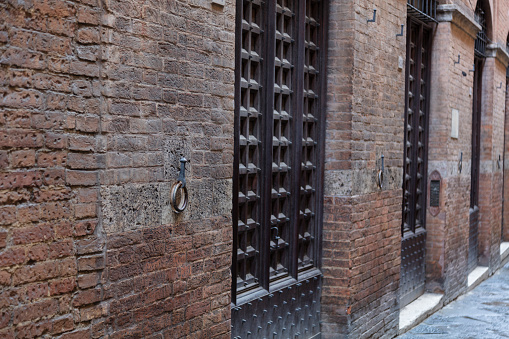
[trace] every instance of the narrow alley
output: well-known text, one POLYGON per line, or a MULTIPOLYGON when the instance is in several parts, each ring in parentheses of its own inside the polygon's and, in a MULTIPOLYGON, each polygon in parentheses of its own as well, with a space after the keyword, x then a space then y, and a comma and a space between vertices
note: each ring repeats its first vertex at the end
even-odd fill
POLYGON ((491 277, 469 292, 443 308, 405 334, 398 337, 402 339, 439 338, 458 339, 481 338, 485 339, 494 338, 509 338, 509 262, 491 277))

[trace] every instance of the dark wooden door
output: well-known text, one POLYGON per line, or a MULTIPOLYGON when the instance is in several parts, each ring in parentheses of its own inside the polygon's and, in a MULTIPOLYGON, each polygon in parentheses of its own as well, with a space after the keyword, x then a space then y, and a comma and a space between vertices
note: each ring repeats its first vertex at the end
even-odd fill
POLYGON ((470 205, 469 228, 469 240, 468 263, 468 272, 472 271, 477 267, 479 251, 478 250, 479 210, 479 190, 480 168, 480 146, 482 95, 482 71, 484 63, 484 58, 477 56, 475 58, 475 64, 473 92, 472 130, 472 138, 471 142, 472 146, 471 167, 471 186, 470 205))
POLYGON ((488 43, 485 14, 482 1, 478 1, 476 6, 475 17, 476 22, 481 26, 481 30, 478 32, 475 43, 474 52, 475 56, 474 63, 473 96, 472 122, 471 157, 471 186, 470 205, 469 228, 468 272, 474 271, 478 263, 479 249, 478 235, 479 233, 479 219, 480 215, 479 208, 479 187, 480 175, 481 135, 482 85, 483 69, 486 56, 486 47, 488 43))
POLYGON ((403 203, 402 241, 402 254, 400 284, 400 304, 404 306, 419 296, 424 292, 425 280, 425 256, 426 234, 425 221, 426 211, 427 169, 427 150, 429 97, 431 29, 422 22, 410 18, 408 21, 407 44, 405 137, 404 158, 403 203))
POLYGON ((233 223, 234 229, 232 275, 232 334, 234 338, 312 337, 320 333, 319 323, 321 275, 320 271, 322 215, 323 161, 325 82, 325 1, 307 0, 238 0, 236 17, 236 82, 235 105, 235 145, 233 199, 233 223))

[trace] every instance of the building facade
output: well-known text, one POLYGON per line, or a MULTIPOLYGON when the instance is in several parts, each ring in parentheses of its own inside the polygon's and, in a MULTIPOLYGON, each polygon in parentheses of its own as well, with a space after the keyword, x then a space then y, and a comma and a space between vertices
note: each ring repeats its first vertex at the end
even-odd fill
POLYGON ((473 274, 492 274, 505 258, 509 234, 509 121, 506 116, 509 99, 509 2, 502 0, 236 0, 7 0, 0 2, 0 337, 115 338, 265 338, 343 338, 395 337, 403 328, 399 316, 423 294, 438 295, 442 306, 468 290, 473 274))

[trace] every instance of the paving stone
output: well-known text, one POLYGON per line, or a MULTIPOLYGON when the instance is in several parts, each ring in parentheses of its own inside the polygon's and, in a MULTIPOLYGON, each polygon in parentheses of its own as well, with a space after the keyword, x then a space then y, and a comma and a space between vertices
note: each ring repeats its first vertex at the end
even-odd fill
POLYGON ((496 338, 509 338, 509 262, 491 277, 482 283, 477 287, 465 295, 460 297, 455 301, 449 304, 408 332, 397 338, 406 339, 439 338, 458 339, 481 338, 485 339, 496 338))

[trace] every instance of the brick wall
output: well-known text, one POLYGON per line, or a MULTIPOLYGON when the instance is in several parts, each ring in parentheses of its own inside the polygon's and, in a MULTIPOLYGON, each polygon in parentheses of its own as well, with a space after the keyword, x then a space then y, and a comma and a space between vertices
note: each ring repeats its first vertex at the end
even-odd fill
POLYGON ((231 188, 233 137, 233 97, 234 5, 229 1, 224 8, 207 2, 112 1, 104 2, 93 0, 71 1, 52 0, 48 1, 3 2, 0 6, 0 104, 0 285, 0 337, 31 337, 43 335, 69 337, 114 337, 158 335, 173 338, 181 335, 229 337, 231 222, 231 188), (190 204, 185 212, 177 216, 169 205, 169 188, 177 180, 180 156, 189 159, 187 175, 190 204))
POLYGON ((104 140, 105 170, 101 179, 101 196, 103 207, 103 227, 107 241, 106 257, 108 273, 105 279, 105 297, 109 302, 109 331, 119 338, 131 333, 139 337, 161 332, 167 339, 189 335, 197 337, 229 336, 230 320, 231 186, 233 143, 233 101, 234 5, 229 2, 224 8, 213 6, 207 1, 197 1, 191 4, 185 1, 128 3, 112 0, 103 11, 115 21, 103 32, 105 53, 109 56, 104 65, 104 104, 107 109, 101 120, 104 140), (189 160, 186 176, 190 202, 189 208, 180 215, 173 214, 169 201, 171 183, 176 181, 182 155, 189 160))
POLYGON ((342 18, 337 20, 332 19, 329 29, 329 67, 326 154, 326 169, 323 258, 324 282, 322 301, 322 331, 325 338, 349 337, 356 338, 375 336, 393 337, 397 332, 399 303, 398 299, 401 241, 401 193, 404 113, 404 71, 398 68, 399 57, 405 59, 406 39, 395 35, 401 32, 401 24, 406 24, 406 1, 336 1, 331 3, 331 18, 342 18), (385 157, 385 179, 383 191, 377 187, 375 178, 380 167, 382 153, 385 157), (377 23, 367 23, 373 16, 373 8, 377 9, 377 23))
POLYGON ((63 333, 90 333, 93 325, 81 301, 87 298, 86 287, 78 280, 84 243, 95 237, 97 221, 97 162, 89 158, 96 147, 95 136, 98 130, 84 120, 96 121, 100 104, 99 65, 97 60, 84 61, 76 51, 88 48, 91 37, 82 30, 83 25, 93 25, 97 17, 92 14, 84 15, 89 7, 76 2, 52 1, 27 1, 23 2, 1 2, 0 9, 1 24, 0 29, 0 81, 1 87, 0 142, 1 172, 0 176, 1 244, 0 256, 1 312, 0 336, 5 338, 14 337, 57 336, 63 333), (79 167, 80 159, 86 159, 87 166, 79 167))
MULTIPOLYGON (((223 8, 207 1, 93 0, 27 0, 22 2, 4 1, 0 6, 0 338, 44 336, 67 338, 130 337, 230 337, 231 176, 233 159, 234 29, 235 5, 231 0, 223 8), (180 157, 189 159, 186 172, 190 203, 186 212, 176 215, 168 202, 171 184, 177 180, 180 157)), ((406 2, 402 0, 330 1, 323 260, 322 332, 324 337, 393 337, 398 331, 404 104, 404 69, 398 68, 399 58, 405 59, 406 37, 396 37, 406 20, 406 2), (382 153, 385 157, 385 187, 380 191, 375 180, 382 153), (377 21, 367 23, 377 8, 377 21)), ((436 217, 428 213, 427 290, 444 293, 450 301, 465 290, 470 179, 470 140, 472 99, 469 91, 472 85, 473 37, 457 25, 440 22, 434 40, 429 172, 437 171, 443 176, 440 212, 436 217), (460 110, 460 138, 450 139, 451 109, 460 110), (463 171, 458 173, 459 153, 463 152, 463 171), (459 53, 462 63, 453 65, 459 53)), ((485 85, 486 114, 483 121, 482 254, 492 269, 497 266, 501 222, 502 174, 497 161, 503 149, 506 98, 498 85, 505 80, 506 57, 498 54, 487 62, 485 85)), ((493 41, 502 44, 507 39, 509 3, 490 0, 493 16, 493 41)), ((469 1, 447 1, 461 5, 462 10, 473 10, 469 1)))
MULTIPOLYGON (((431 214, 428 208, 426 223, 428 233, 427 237, 426 258, 427 289, 432 292, 445 293, 446 297, 453 299, 466 287, 469 225, 471 148, 472 110, 472 100, 471 90, 474 72, 469 72, 474 61, 474 41, 478 28, 467 20, 440 21, 434 37, 432 55, 432 78, 429 135, 428 173, 437 172, 441 178, 440 210, 431 214), (457 139, 451 137, 452 109, 459 111, 459 134, 457 139), (459 54, 461 63, 455 65, 459 54), (460 172, 459 166, 461 157, 463 160, 460 172)), ((470 15, 465 10, 464 15, 470 15)))

